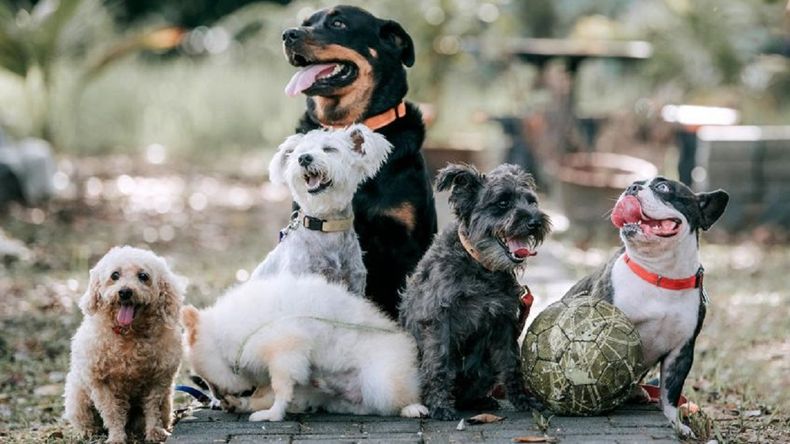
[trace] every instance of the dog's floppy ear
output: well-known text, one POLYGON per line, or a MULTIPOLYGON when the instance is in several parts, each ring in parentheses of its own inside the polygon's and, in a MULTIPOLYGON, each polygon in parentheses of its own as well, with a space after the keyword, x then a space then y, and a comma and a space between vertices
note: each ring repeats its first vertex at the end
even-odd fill
POLYGON ((436 191, 450 190, 451 194, 449 200, 457 216, 465 221, 474 209, 475 199, 484 182, 485 178, 476 168, 470 165, 462 164, 450 164, 438 172, 436 180, 436 191))
POLYGON ((269 170, 269 179, 272 183, 279 184, 285 184, 285 178, 283 172, 286 163, 291 153, 301 140, 303 138, 303 134, 295 134, 288 137, 278 148, 278 150, 275 154, 270 163, 269 170))
POLYGON ((366 177, 372 177, 376 174, 387 158, 392 149, 391 143, 382 135, 371 130, 366 126, 362 124, 356 124, 349 127, 345 130, 348 137, 351 143, 351 150, 362 158, 361 166, 366 177))
POLYGON ((415 52, 413 42, 411 38, 402 27, 399 23, 391 20, 384 20, 380 27, 379 34, 381 39, 399 50, 401 55, 400 57, 401 61, 405 66, 410 67, 415 63, 415 52))
POLYGON ((193 346, 196 340, 200 314, 198 309, 191 305, 186 305, 181 310, 181 322, 185 329, 187 341, 189 346, 193 346))
POLYGON ((707 230, 721 217, 724 212, 729 200, 729 194, 723 190, 719 189, 711 192, 696 193, 697 200, 701 211, 702 218, 700 225, 703 230, 707 230))
POLYGON ((173 321, 177 321, 180 309, 184 299, 184 294, 188 283, 186 278, 174 274, 167 266, 164 259, 158 258, 161 264, 161 271, 158 279, 157 286, 159 290, 159 296, 161 303, 160 309, 162 317, 173 321))
POLYGON ((100 286, 98 272, 94 267, 89 274, 90 276, 87 290, 86 291, 81 298, 79 302, 79 306, 85 316, 95 314, 99 309, 101 302, 100 286))

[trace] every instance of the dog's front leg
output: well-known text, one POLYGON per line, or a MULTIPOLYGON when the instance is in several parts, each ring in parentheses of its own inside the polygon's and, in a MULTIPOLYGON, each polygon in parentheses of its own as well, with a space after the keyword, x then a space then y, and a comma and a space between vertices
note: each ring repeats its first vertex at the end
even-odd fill
POLYGON ((694 437, 692 430, 681 422, 678 413, 678 407, 679 400, 685 380, 693 364, 694 344, 694 337, 682 346, 673 350, 662 360, 661 364, 660 385, 660 400, 663 413, 680 434, 685 437, 694 437))
POLYGON ((151 442, 162 442, 166 440, 170 434, 166 429, 169 425, 169 421, 163 423, 163 411, 166 405, 169 411, 171 404, 171 390, 170 385, 159 384, 151 387, 149 393, 144 397, 143 408, 145 423, 145 440, 151 442))
POLYGON ((125 430, 130 405, 127 397, 118 395, 115 391, 113 387, 100 383, 93 387, 91 394, 91 398, 99 413, 102 419, 104 426, 108 431, 107 444, 116 444, 125 443, 127 436, 125 430))
POLYGON ((521 358, 514 328, 499 328, 492 355, 495 367, 498 371, 500 380, 504 383, 508 399, 514 406, 517 410, 526 411, 534 407, 529 397, 526 393, 521 358))
POLYGON ((307 344, 310 340, 294 337, 286 337, 281 342, 274 341, 262 349, 262 355, 272 357, 268 361, 268 367, 271 383, 271 388, 274 393, 274 403, 267 410, 259 410, 251 414, 249 418, 250 421, 283 421, 288 405, 293 400, 294 386, 298 383, 307 384, 310 374, 310 362, 308 356, 309 351, 301 346, 307 344))
POLYGON ((420 365, 423 388, 423 401, 429 408, 431 418, 439 420, 456 420, 461 417, 455 409, 452 392, 454 387, 457 371, 456 366, 452 361, 450 350, 452 340, 448 316, 441 316, 436 319, 427 322, 421 327, 423 331, 422 335, 423 341, 422 357, 420 365))

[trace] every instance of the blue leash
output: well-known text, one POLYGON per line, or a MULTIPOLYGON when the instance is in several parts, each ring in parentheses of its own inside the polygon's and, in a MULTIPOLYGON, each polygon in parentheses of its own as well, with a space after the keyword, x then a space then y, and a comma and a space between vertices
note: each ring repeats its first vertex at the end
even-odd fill
POLYGON ((203 403, 207 403, 210 401, 210 397, 200 390, 196 388, 190 386, 182 385, 176 385, 175 388, 176 391, 180 391, 186 393, 190 395, 200 402, 203 403))

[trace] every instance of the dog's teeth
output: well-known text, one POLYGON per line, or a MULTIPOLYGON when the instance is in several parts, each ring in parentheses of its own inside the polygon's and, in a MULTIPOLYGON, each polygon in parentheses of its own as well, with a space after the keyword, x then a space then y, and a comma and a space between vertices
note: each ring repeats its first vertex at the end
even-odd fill
POLYGON ((342 65, 338 64, 337 64, 334 69, 330 75, 333 76, 341 72, 342 68, 342 65))

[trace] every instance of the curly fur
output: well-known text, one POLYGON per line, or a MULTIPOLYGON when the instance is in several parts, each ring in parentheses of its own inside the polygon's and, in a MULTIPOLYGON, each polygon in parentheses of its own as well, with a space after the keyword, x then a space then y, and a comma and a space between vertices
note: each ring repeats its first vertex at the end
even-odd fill
POLYGON ((186 282, 172 273, 163 259, 148 251, 125 246, 112 248, 90 271, 89 286, 79 303, 84 315, 83 321, 72 339, 70 365, 65 388, 65 418, 85 437, 99 432, 102 427, 108 431, 107 443, 121 443, 127 440, 127 430, 133 430, 142 422, 146 441, 164 441, 169 434, 167 430, 171 425, 172 385, 180 363, 182 348, 178 318, 186 282), (130 324, 119 330, 119 311, 122 304, 133 304, 135 314, 130 324), (131 291, 131 297, 123 302, 119 294, 131 291))
POLYGON ((287 411, 298 412, 320 408, 337 413, 419 416, 428 412, 420 403, 416 350, 413 339, 368 301, 352 295, 340 285, 329 283, 320 275, 291 275, 286 273, 248 282, 228 292, 213 306, 201 311, 187 305, 181 317, 186 330, 187 356, 193 370, 205 380, 216 398, 240 411, 253 411, 249 421, 281 421, 287 411), (242 400, 235 395, 255 387, 254 397, 242 400))
POLYGON ((450 420, 459 418, 456 408, 496 408, 497 402, 488 396, 496 382, 504 382, 509 399, 518 409, 527 409, 530 404, 524 391, 517 338, 520 287, 512 272, 518 265, 498 239, 516 237, 533 246, 540 244, 551 226, 548 217, 538 209, 532 177, 517 166, 502 165, 485 176, 470 166, 451 165, 440 171, 436 181, 438 190, 451 189, 450 202, 457 219, 439 235, 408 280, 400 308, 400 322, 416 338, 421 357, 421 374, 423 399, 434 419, 450 420), (464 233, 479 254, 477 261, 464 248, 459 238, 459 231, 464 233))

